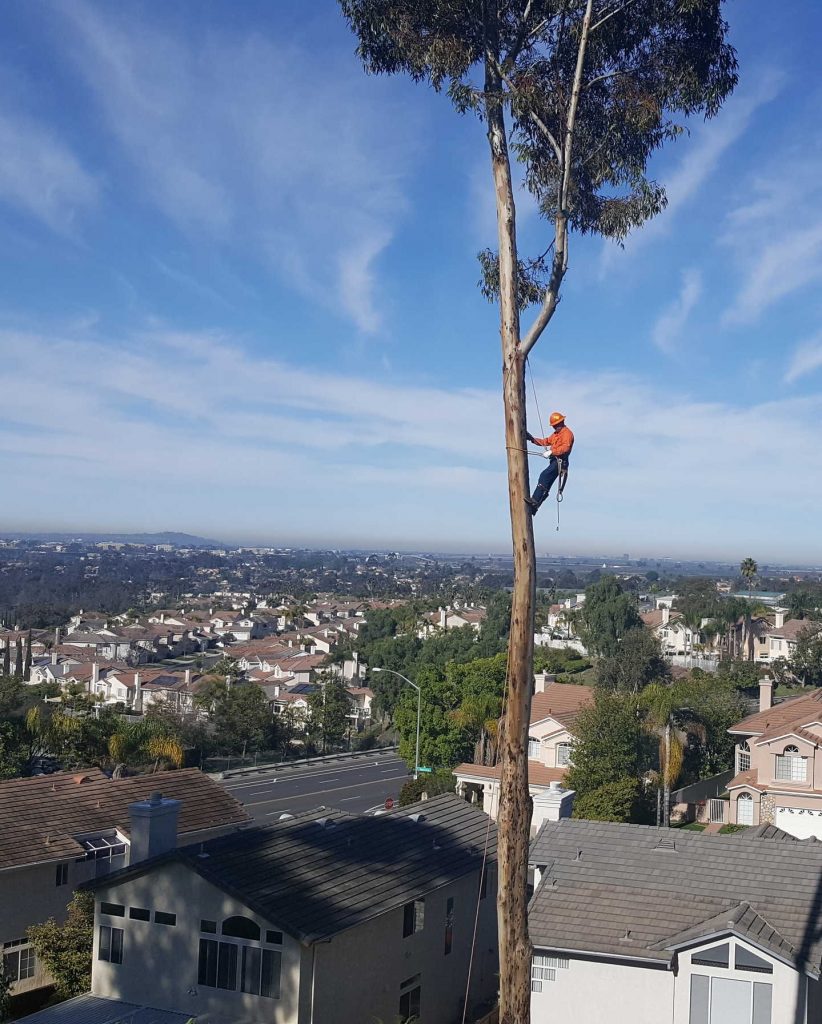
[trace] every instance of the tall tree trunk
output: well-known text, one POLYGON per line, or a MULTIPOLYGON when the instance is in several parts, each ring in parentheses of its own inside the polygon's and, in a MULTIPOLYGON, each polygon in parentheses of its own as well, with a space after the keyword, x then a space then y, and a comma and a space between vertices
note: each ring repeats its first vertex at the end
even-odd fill
MULTIPOLYGON (((530 970, 532 950, 528 933, 527 906, 527 869, 532 805, 528 784, 527 745, 533 675, 535 584, 535 555, 532 519, 524 500, 530 494, 526 445, 525 357, 520 348, 520 329, 517 296, 517 261, 515 207, 501 96, 501 82, 492 59, 488 58, 485 76, 487 124, 496 199, 499 250, 500 326, 503 368, 503 394, 514 571, 507 680, 507 701, 498 743, 502 764, 498 820, 498 924, 500 952, 500 1024, 528 1024, 530 1017, 530 970)), ((486 36, 491 56, 497 55, 495 3, 486 7, 486 36)))

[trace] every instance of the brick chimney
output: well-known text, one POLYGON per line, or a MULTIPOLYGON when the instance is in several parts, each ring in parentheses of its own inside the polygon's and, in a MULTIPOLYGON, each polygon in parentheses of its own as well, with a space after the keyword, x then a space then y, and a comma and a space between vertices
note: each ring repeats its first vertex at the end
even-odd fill
POLYGON ((169 798, 164 798, 160 792, 153 792, 147 800, 136 802, 129 806, 131 845, 129 863, 134 864, 177 848, 178 820, 180 801, 169 798))
POLYGON ((770 676, 765 675, 759 682, 759 710, 764 711, 770 709, 773 703, 773 682, 770 676))

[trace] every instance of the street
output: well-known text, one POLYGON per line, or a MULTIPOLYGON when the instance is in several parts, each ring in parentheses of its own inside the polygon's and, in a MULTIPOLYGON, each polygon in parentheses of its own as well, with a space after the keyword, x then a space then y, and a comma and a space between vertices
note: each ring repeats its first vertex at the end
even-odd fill
POLYGON ((228 792, 243 804, 258 824, 266 824, 276 820, 283 813, 293 814, 323 806, 358 813, 384 806, 385 798, 392 797, 397 803, 401 787, 410 776, 405 762, 395 757, 375 756, 373 760, 364 758, 351 762, 342 760, 336 765, 321 765, 291 768, 255 777, 236 777, 226 780, 223 784, 228 792))

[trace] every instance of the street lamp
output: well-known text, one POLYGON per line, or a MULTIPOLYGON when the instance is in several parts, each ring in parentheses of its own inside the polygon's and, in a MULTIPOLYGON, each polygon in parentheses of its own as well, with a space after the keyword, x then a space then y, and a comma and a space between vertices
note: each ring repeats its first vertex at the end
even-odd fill
POLYGON ((395 675, 410 685, 417 691, 418 697, 417 722, 416 725, 416 742, 415 765, 414 778, 417 779, 419 774, 420 732, 421 706, 421 688, 415 683, 400 673, 389 669, 376 667, 371 669, 372 672, 384 672, 395 675))

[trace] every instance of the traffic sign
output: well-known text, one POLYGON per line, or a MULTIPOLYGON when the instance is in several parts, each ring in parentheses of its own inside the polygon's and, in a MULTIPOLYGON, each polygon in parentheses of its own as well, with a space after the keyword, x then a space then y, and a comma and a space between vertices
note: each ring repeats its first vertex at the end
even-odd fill
POLYGON ((417 771, 423 773, 432 773, 434 770, 430 767, 417 766, 417 771))

